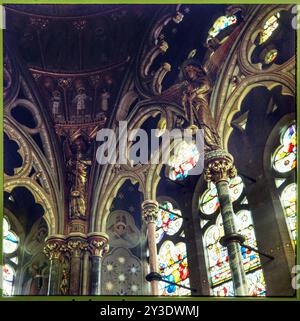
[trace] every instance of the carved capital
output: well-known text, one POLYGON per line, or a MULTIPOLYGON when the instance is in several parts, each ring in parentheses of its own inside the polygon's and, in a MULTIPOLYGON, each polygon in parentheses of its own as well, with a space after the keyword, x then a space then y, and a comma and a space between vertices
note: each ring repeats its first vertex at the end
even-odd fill
POLYGON ((66 244, 65 237, 62 235, 54 235, 56 236, 51 236, 46 239, 46 244, 44 248, 44 253, 50 260, 57 259, 57 260, 60 259, 62 254, 65 253, 66 249, 66 244))
POLYGON ((108 245, 109 239, 109 238, 107 234, 105 233, 90 233, 88 236, 89 250, 92 256, 97 256, 101 257, 107 253, 108 253, 109 249, 109 243, 108 245))
POLYGON ((206 168, 204 172, 204 177, 207 182, 211 181, 217 183, 220 181, 228 181, 236 176, 237 172, 235 166, 233 165, 234 159, 230 154, 225 151, 220 149, 221 150, 215 150, 210 152, 206 154, 205 158, 206 168))
POLYGON ((80 257, 83 253, 85 251, 88 249, 88 244, 84 238, 74 237, 75 238, 70 238, 67 243, 67 247, 71 255, 76 257, 80 257))
POLYGON ((159 208, 158 202, 153 200, 147 200, 142 203, 142 212, 143 218, 146 223, 155 222, 157 221, 158 214, 159 208))

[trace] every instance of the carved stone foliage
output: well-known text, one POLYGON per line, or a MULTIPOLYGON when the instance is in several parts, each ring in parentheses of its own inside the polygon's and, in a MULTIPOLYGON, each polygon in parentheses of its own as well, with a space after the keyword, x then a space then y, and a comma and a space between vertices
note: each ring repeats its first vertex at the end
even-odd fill
POLYGON ((159 208, 158 207, 158 202, 150 200, 147 200, 142 203, 143 218, 146 223, 154 222, 155 223, 157 219, 158 215, 159 208))
POLYGON ((111 252, 103 258, 101 272, 102 286, 101 293, 105 295, 143 295, 143 277, 142 264, 140 260, 136 257, 127 249, 122 247, 118 247, 111 252))
POLYGON ((236 169, 233 164, 233 157, 228 153, 222 150, 216 150, 206 154, 206 168, 204 173, 206 181, 211 181, 217 183, 222 180, 229 181, 229 179, 234 178, 237 173, 236 169))
POLYGON ((101 257, 107 254, 109 250, 109 235, 108 235, 104 233, 89 233, 88 236, 89 250, 92 256, 96 256, 101 257))

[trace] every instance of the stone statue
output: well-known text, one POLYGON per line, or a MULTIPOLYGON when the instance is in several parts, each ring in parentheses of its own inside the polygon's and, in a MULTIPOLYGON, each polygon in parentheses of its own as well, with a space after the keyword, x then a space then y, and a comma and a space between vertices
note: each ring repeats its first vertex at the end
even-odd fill
POLYGON ((51 103, 53 117, 55 118, 59 113, 61 102, 61 95, 59 91, 58 90, 54 90, 52 94, 51 103))
POLYGON ((69 141, 65 142, 65 151, 67 162, 68 180, 71 186, 70 191, 70 199, 69 208, 70 218, 81 218, 86 216, 86 201, 87 183, 89 171, 90 165, 91 167, 91 162, 88 151, 88 143, 80 136, 71 143, 69 141))
POLYGON ((109 104, 108 104, 110 97, 110 93, 107 91, 103 91, 101 94, 101 110, 103 111, 107 111, 109 108, 109 104))
POLYGON ((87 107, 87 102, 92 99, 86 94, 86 91, 84 87, 82 86, 77 86, 76 90, 76 94, 77 93, 72 102, 76 105, 76 114, 77 116, 81 116, 85 114, 85 111, 87 107))
POLYGON ((199 62, 193 59, 188 59, 183 63, 182 70, 184 81, 182 87, 182 104, 185 110, 186 116, 189 120, 192 127, 197 122, 204 131, 204 136, 205 146, 207 150, 220 149, 221 145, 220 138, 216 130, 215 122, 212 116, 209 106, 209 101, 211 90, 211 85, 208 76, 199 62))

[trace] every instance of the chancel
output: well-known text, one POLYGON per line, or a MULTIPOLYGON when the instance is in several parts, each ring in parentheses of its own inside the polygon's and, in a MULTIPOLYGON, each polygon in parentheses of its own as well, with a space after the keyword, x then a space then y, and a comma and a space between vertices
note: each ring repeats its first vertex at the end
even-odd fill
MULTIPOLYGON (((3 87, 4 141, 3 296, 36 295, 160 296, 203 297, 246 296, 295 297, 294 277, 297 243, 296 188, 297 131, 296 116, 296 30, 293 24, 295 10, 292 4, 269 5, 165 4, 80 4, 5 5, 3 87), (177 133, 191 132, 191 141, 178 141, 169 135, 173 130, 177 133), (203 139, 197 144, 198 133, 203 139)), ((133 312, 126 308, 121 310, 108 306, 101 308, 100 315, 123 315, 130 318, 133 312)))

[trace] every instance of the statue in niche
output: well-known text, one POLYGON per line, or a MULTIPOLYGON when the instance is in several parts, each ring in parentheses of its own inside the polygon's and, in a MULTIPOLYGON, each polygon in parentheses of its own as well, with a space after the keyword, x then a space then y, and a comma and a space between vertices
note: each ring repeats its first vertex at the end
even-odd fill
POLYGON ((71 186, 70 191, 69 213, 70 219, 77 218, 81 218, 86 216, 86 197, 88 176, 91 163, 90 153, 88 143, 82 136, 78 136, 73 142, 68 141, 70 140, 65 141, 65 152, 67 163, 66 161, 68 176, 68 180, 71 186))
POLYGON ((60 290, 62 295, 67 295, 68 293, 69 287, 68 274, 66 269, 63 269, 62 272, 62 280, 60 286, 60 290))
POLYGON ((109 108, 108 102, 110 98, 110 93, 106 90, 105 90, 101 93, 100 97, 101 103, 100 102, 101 108, 102 111, 107 111, 109 108))
POLYGON ((110 238, 110 245, 113 247, 118 247, 120 246, 128 248, 133 248, 139 244, 140 238, 140 234, 134 222, 133 216, 125 211, 118 210, 112 213, 109 217, 107 224, 108 228, 107 227, 107 232, 110 238))
POLYGON ((212 89, 208 76, 200 63, 196 60, 190 58, 185 61, 182 66, 182 72, 184 80, 182 88, 182 104, 185 110, 186 116, 189 120, 191 126, 194 126, 196 121, 204 132, 204 138, 206 149, 211 150, 220 149, 221 145, 221 141, 216 129, 216 126, 210 110, 209 103, 210 96, 212 89))
POLYGON ((78 79, 75 83, 76 95, 72 101, 72 102, 76 107, 76 114, 77 116, 81 116, 85 115, 88 101, 92 100, 91 99, 86 93, 86 90, 82 81, 83 80, 78 79))
POLYGON ((61 93, 57 90, 55 90, 52 92, 52 96, 50 100, 51 104, 51 108, 54 119, 55 119, 58 114, 59 114, 61 106, 61 93))

